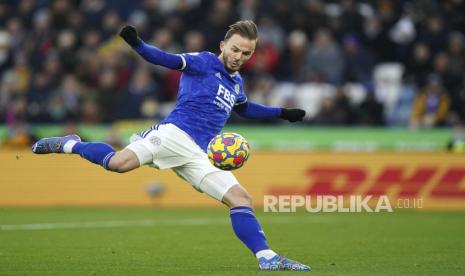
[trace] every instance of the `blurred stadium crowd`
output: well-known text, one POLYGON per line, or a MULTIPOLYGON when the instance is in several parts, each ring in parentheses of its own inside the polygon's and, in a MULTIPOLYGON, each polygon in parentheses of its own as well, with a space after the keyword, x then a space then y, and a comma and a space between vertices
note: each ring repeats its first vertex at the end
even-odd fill
MULTIPOLYGON (((153 66, 140 59, 117 35, 123 24, 132 24, 137 28, 143 39, 166 51, 176 53, 208 50, 218 52, 218 45, 229 25, 238 19, 252 19, 259 25, 260 40, 255 54, 243 70, 249 100, 268 105, 300 107, 308 111, 310 119, 308 124, 430 127, 455 124, 465 119, 465 15, 465 0, 429 0, 400 1, 390 0, 358 1, 331 1, 309 0, 300 1, 246 0, 235 1, 221 0, 208 1, 194 0, 143 0, 139 1, 107 0, 4 0, 0 2, 0 123, 10 125, 29 123, 62 123, 71 121, 88 124, 107 123, 125 119, 160 119, 172 109, 176 96, 180 73, 153 66)), ((234 122, 246 122, 234 116, 234 122)))

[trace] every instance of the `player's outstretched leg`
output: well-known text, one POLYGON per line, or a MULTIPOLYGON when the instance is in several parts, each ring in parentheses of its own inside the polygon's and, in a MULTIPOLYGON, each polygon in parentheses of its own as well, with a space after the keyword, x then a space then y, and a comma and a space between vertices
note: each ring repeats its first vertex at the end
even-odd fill
POLYGON ((108 170, 118 172, 126 172, 141 166, 135 153, 128 149, 118 152, 116 152, 114 148, 108 144, 101 142, 81 142, 80 136, 74 134, 63 137, 58 137, 44 138, 35 143, 32 147, 32 151, 37 154, 61 153, 78 154, 83 158, 91 162, 99 165, 108 170))
POLYGON ((260 270, 289 270, 308 271, 312 269, 308 266, 279 255, 270 249, 266 241, 266 237, 256 217, 252 208, 252 202, 250 197, 243 187, 237 184, 229 189, 227 193, 223 197, 223 202, 230 207, 230 216, 233 229, 238 238, 247 246, 258 259, 260 270))

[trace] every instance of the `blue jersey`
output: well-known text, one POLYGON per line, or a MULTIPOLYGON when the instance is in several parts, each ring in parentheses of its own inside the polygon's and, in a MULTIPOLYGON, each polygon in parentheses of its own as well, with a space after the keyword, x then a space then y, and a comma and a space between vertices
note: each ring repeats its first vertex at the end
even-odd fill
POLYGON ((239 73, 229 74, 217 56, 210 52, 200 52, 202 53, 183 54, 183 66, 177 98, 177 102, 174 109, 161 123, 172 123, 190 135, 201 148, 206 151, 208 144, 213 137, 219 133, 226 123, 235 105, 245 103, 247 100, 243 87, 243 81, 239 73))

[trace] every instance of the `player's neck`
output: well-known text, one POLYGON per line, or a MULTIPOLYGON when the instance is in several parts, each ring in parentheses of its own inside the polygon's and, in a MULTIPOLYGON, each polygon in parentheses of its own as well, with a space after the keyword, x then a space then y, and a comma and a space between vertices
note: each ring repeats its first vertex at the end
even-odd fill
POLYGON ((227 69, 229 68, 225 67, 225 70, 230 74, 228 75, 232 76, 236 73, 238 72, 236 71, 232 71, 227 69))

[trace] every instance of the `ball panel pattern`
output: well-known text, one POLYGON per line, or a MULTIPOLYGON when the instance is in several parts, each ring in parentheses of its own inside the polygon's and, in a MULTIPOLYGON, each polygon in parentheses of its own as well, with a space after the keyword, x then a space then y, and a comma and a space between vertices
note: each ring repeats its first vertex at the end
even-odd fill
POLYGON ((223 170, 234 170, 239 168, 243 166, 248 159, 250 154, 250 147, 248 143, 245 138, 238 134, 231 132, 224 132, 214 137, 210 142, 208 146, 207 151, 208 157, 210 161, 214 166, 223 170))

